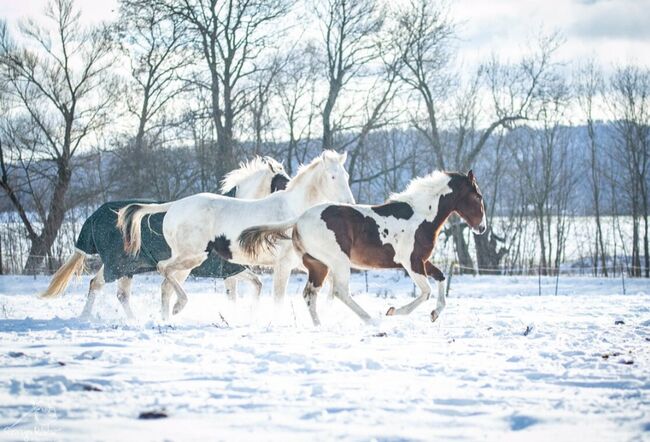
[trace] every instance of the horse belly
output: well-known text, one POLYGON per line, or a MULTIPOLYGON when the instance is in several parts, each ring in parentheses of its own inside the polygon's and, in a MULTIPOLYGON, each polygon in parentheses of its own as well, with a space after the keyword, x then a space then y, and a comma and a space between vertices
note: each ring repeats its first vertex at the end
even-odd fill
POLYGON ((355 242, 350 252, 350 260, 353 266, 355 267, 367 269, 386 268, 398 268, 402 266, 395 262, 395 252, 393 248, 390 244, 385 244, 381 246, 374 244, 370 244, 366 242, 360 244, 355 242))

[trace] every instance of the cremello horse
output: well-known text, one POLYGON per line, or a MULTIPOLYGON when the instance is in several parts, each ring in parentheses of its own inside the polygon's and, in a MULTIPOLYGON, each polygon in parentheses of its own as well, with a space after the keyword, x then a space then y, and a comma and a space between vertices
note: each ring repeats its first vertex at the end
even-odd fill
MULTIPOLYGON (((200 265, 211 251, 236 264, 270 266, 274 267, 274 295, 277 301, 283 299, 290 272, 300 263, 289 240, 253 256, 244 252, 239 246, 237 239, 244 229, 265 222, 282 222, 296 217, 312 206, 328 201, 354 203, 344 165, 347 155, 325 150, 308 165, 302 167, 284 190, 259 200, 240 200, 226 198, 220 195, 205 193, 194 195, 168 204, 135 204, 122 208, 118 214, 118 226, 122 232, 126 251, 136 255, 140 248, 140 227, 143 217, 150 214, 166 212, 163 225, 163 234, 171 249, 171 257, 159 263, 158 270, 174 288, 177 294, 177 300, 173 308, 173 314, 180 312, 187 302, 187 296, 181 285, 192 269, 200 265)), ((162 316, 167 319, 169 312, 170 292, 162 300, 162 316)))
POLYGON ((403 193, 393 194, 388 202, 379 206, 358 205, 324 204, 312 208, 293 221, 249 228, 239 238, 240 248, 252 255, 258 254, 279 239, 288 238, 287 229, 293 229, 292 241, 309 273, 308 282, 303 293, 315 326, 320 323, 316 310, 316 298, 326 276, 330 273, 335 296, 340 299, 365 321, 369 322, 371 318, 349 295, 350 269, 404 268, 421 291, 420 296, 410 303, 397 309, 391 307, 387 314, 408 314, 430 297, 432 291, 426 276, 431 276, 438 281, 438 295, 436 308, 431 312, 431 320, 435 321, 445 307, 444 276, 430 261, 439 232, 448 217, 454 212, 461 216, 477 234, 486 231, 485 213, 481 194, 472 171, 467 174, 441 172, 437 171, 427 176, 414 179, 403 193))
MULTIPOLYGON (((163 255, 163 259, 169 256, 168 247, 161 235, 153 233, 143 236, 146 248, 150 252, 147 257, 132 258, 124 253, 121 234, 116 228, 117 210, 129 204, 129 202, 108 202, 97 209, 84 223, 77 239, 75 252, 54 275, 47 289, 41 296, 46 299, 62 295, 74 275, 83 273, 85 257, 91 254, 99 254, 103 265, 91 281, 86 302, 81 317, 86 318, 91 316, 97 293, 101 291, 106 282, 111 282, 117 279, 117 296, 127 316, 133 319, 133 314, 129 303, 133 274, 155 270, 157 254, 163 255)), ((221 191, 237 198, 258 199, 285 188, 289 178, 280 163, 269 157, 256 157, 226 175, 221 186, 221 191)), ((226 269, 214 259, 209 270, 219 267, 223 276, 230 275, 224 281, 228 297, 232 300, 236 299, 237 281, 247 281, 253 284, 259 297, 262 285, 260 278, 246 268, 232 265, 226 269)), ((163 215, 147 220, 150 232, 160 231, 163 215)), ((173 289, 165 280, 160 288, 165 298, 165 292, 169 292, 173 289)))

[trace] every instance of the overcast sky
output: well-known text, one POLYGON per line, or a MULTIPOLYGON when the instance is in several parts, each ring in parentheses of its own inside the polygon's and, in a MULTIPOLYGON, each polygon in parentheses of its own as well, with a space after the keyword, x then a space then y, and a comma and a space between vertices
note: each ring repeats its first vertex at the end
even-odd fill
MULTIPOLYGON (((516 59, 536 31, 542 28, 548 31, 561 30, 566 40, 559 55, 565 60, 573 60, 590 57, 606 68, 615 63, 632 63, 650 66, 650 0, 449 0, 452 16, 459 25, 459 60, 471 66, 495 53, 501 56, 516 59)), ((0 15, 8 19, 11 23, 22 17, 40 15, 47 0, 0 0, 0 15)), ((77 0, 86 21, 94 21, 114 18, 117 0, 77 0)))
POLYGON ((474 0, 457 0, 451 2, 453 17, 460 22, 460 35, 463 40, 460 44, 461 57, 469 61, 483 59, 492 52, 505 56, 516 55, 525 47, 525 43, 540 28, 550 31, 559 30, 564 35, 565 41, 559 56, 566 61, 592 57, 606 68, 615 63, 632 63, 650 66, 650 0, 492 0, 488 1, 474 0))

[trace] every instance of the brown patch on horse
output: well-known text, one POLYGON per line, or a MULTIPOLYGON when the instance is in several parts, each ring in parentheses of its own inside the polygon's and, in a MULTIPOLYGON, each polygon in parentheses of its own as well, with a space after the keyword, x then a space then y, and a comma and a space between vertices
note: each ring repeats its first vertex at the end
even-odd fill
POLYGON ((321 212, 321 218, 325 223, 328 229, 334 232, 336 240, 340 248, 350 259, 352 263, 361 266, 375 268, 398 268, 402 266, 394 262, 395 251, 392 245, 381 243, 379 227, 373 218, 365 216, 354 208, 346 206, 331 205, 321 212))
POLYGON ((227 260, 232 259, 232 253, 230 247, 230 241, 223 234, 218 236, 212 241, 208 242, 206 249, 207 253, 214 252, 221 257, 227 260))
POLYGON ((391 216, 397 219, 403 219, 408 220, 413 216, 414 212, 412 207, 408 203, 401 201, 396 201, 394 202, 389 202, 382 205, 374 206, 371 209, 376 213, 381 216, 386 217, 391 216))
POLYGON ((434 280, 439 281, 444 281, 445 279, 444 273, 429 261, 428 260, 424 262, 424 264, 426 275, 432 277, 434 280))
POLYGON ((308 281, 313 284, 314 287, 321 287, 328 273, 328 267, 326 266, 320 261, 314 258, 310 254, 306 254, 302 256, 303 265, 307 268, 308 272, 308 281))
POLYGON ((451 193, 441 196, 439 201, 437 213, 433 221, 423 221, 418 227, 415 232, 414 239, 414 247, 410 258, 412 270, 417 273, 427 275, 427 263, 432 253, 440 231, 442 227, 454 209, 457 196, 453 190, 451 193))

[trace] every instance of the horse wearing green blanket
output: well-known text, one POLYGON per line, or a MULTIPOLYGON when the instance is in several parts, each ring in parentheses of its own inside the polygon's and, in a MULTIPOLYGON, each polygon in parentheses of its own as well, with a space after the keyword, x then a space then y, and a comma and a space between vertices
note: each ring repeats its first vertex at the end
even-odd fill
MULTIPOLYGON (((83 273, 85 258, 89 255, 99 255, 103 265, 91 281, 86 303, 81 316, 90 317, 96 296, 106 283, 117 280, 118 284, 117 296, 127 316, 133 318, 129 301, 133 275, 141 273, 155 271, 159 262, 170 257, 171 251, 162 234, 163 214, 152 214, 142 223, 141 230, 143 245, 139 254, 134 256, 125 252, 120 231, 116 228, 117 212, 124 206, 135 203, 153 203, 149 200, 127 200, 104 203, 84 223, 75 244, 75 252, 54 275, 48 288, 42 297, 50 298, 62 295, 73 275, 83 273)), ((258 157, 225 176, 221 189, 224 194, 238 198, 258 199, 285 188, 289 180, 282 165, 273 159, 258 157)), ((215 254, 211 254, 205 262, 190 273, 196 277, 225 278, 226 293, 231 300, 236 300, 236 288, 238 279, 254 284, 258 298, 261 291, 261 280, 246 267, 225 261, 215 254)), ((163 298, 174 289, 165 281, 160 288, 163 298)))

